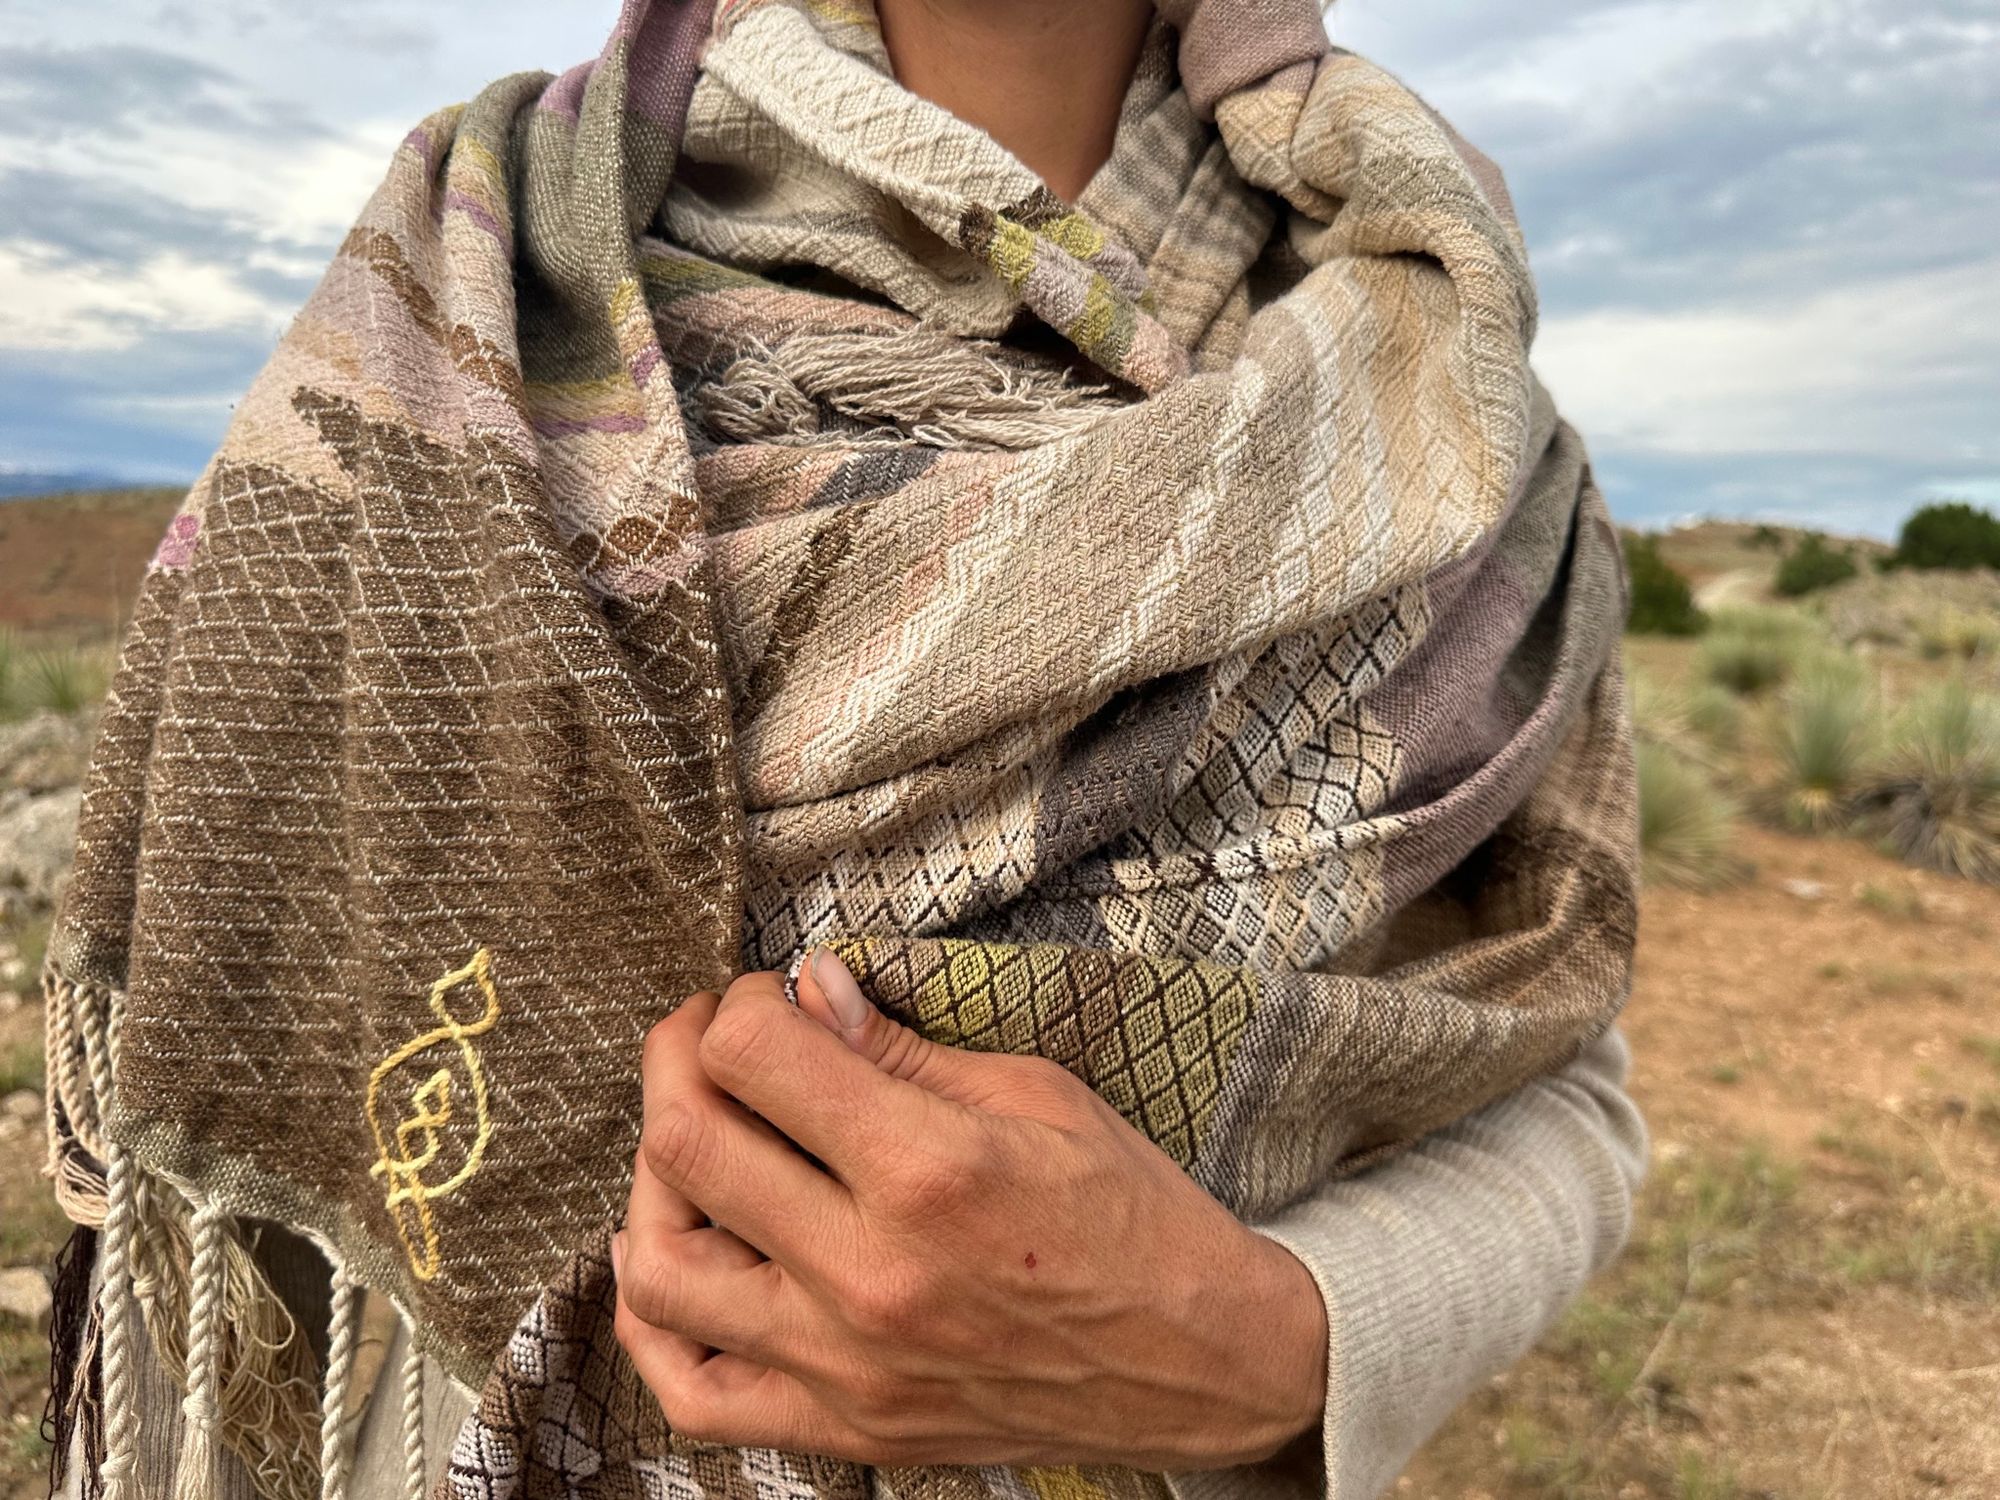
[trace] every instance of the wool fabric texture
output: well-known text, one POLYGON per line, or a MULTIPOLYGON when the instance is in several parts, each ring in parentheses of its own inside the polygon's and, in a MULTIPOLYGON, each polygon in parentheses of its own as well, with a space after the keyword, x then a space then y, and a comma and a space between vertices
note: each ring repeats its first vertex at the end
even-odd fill
MULTIPOLYGON (((1536 299, 1511 207, 1493 167, 1394 79, 1328 43, 1311 0, 1163 0, 1105 168, 1068 204, 987 136, 900 88, 866 0, 630 0, 601 57, 562 76, 513 76, 417 127, 238 413, 147 573, 86 787, 76 868, 49 945, 52 1143, 72 1207, 128 1268, 166 1194, 312 1236, 351 1279, 395 1300, 444 1369, 483 1390, 440 1486, 462 1497, 1160 1495, 1159 1477, 1113 1470, 896 1472, 679 1440, 614 1343, 605 1232, 621 1213, 638 1125, 640 1040, 685 995, 831 942, 882 1009, 951 1046, 1044 1054, 1071 1069, 1233 1211, 1262 1217, 1566 1064, 1610 1025, 1628 990, 1635 910, 1635 791, 1617 643, 1623 604, 1617 542, 1581 446, 1528 368, 1536 299)), ((264 1472, 319 1471, 312 1423, 230 1424, 232 1379, 274 1381, 233 1346, 199 1353, 225 1442, 264 1472)))

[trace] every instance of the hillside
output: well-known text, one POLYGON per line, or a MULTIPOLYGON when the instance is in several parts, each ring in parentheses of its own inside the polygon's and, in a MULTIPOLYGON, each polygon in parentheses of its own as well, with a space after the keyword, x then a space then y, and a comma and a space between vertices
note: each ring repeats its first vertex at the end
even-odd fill
POLYGON ((11 628, 32 635, 57 634, 72 637, 101 637, 115 633, 124 603, 130 600, 150 558, 185 491, 176 487, 73 492, 0 501, 0 629, 11 628))

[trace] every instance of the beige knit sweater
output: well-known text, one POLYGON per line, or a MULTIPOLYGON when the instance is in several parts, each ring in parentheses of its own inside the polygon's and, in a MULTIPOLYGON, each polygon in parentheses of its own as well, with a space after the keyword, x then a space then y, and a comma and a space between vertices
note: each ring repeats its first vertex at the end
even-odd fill
MULTIPOLYGON (((1416 1449, 1471 1391, 1523 1355, 1623 1243, 1647 1154, 1646 1128, 1623 1088, 1630 1054, 1614 1029, 1562 1072, 1525 1088, 1365 1174, 1330 1185, 1259 1229, 1295 1253, 1312 1271, 1326 1300, 1330 1338, 1327 1397, 1319 1445, 1304 1444, 1270 1465, 1177 1476, 1173 1485, 1183 1500, 1246 1500, 1296 1494, 1296 1468, 1315 1467, 1326 1500, 1371 1500, 1389 1486, 1416 1449)), ((397 1392, 392 1378, 377 1380, 360 1416, 351 1500, 397 1500, 404 1492, 397 1392)), ((154 1364, 142 1337, 145 1446, 139 1461, 144 1492, 164 1495, 180 1442, 179 1392, 154 1364)), ((428 1451, 439 1469, 473 1396, 432 1365, 427 1382, 428 1451)), ((232 1462, 222 1500, 255 1500, 246 1477, 232 1462)), ((78 1475, 73 1463, 63 1495, 78 1500, 78 1475)), ((400 1352, 391 1345, 384 1369, 400 1369, 400 1352)))

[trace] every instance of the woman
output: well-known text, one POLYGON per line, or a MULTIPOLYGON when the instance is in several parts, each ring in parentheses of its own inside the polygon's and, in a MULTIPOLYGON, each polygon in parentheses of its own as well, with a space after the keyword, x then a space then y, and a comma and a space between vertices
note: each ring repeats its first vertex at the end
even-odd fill
POLYGON ((1526 369, 1534 302, 1507 197, 1488 164, 1391 79, 1327 46, 1315 6, 1219 0, 982 6, 963 0, 632 2, 597 64, 503 82, 414 131, 161 547, 114 688, 50 960, 54 1169, 98 1272, 59 1330, 57 1407, 81 1418, 73 1468, 111 1493, 320 1493, 905 1495, 1375 1494, 1458 1398, 1521 1352, 1621 1239, 1643 1151, 1613 1020, 1629 984, 1635 855, 1616 542, 1578 445, 1526 369), (297 1233, 337 1268, 317 1292, 297 1233))

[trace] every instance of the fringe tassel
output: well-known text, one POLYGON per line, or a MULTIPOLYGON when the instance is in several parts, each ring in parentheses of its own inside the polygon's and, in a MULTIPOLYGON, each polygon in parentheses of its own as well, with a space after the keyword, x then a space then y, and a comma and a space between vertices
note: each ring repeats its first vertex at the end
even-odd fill
POLYGON ((333 1273, 329 1352, 322 1398, 321 1445, 321 1500, 346 1500, 350 1453, 346 1438, 345 1408, 353 1371, 360 1306, 360 1286, 337 1265, 333 1273))
POLYGON ((216 1199, 208 1198, 198 1202, 193 1217, 192 1291, 188 1323, 183 1441, 176 1468, 174 1500, 205 1500, 221 1492, 221 1476, 217 1429, 220 1412, 219 1387, 225 1329, 224 1310, 231 1219, 216 1199))
POLYGON ((426 1462, 424 1435, 424 1374, 425 1354, 419 1341, 416 1324, 412 1321, 406 1324, 406 1339, 402 1377, 402 1436, 404 1460, 404 1500, 425 1500, 426 1462))
MULTIPOLYGON (((104 1264, 99 1300, 106 1441, 101 1473, 105 1500, 138 1500, 139 1487, 135 1470, 141 1419, 136 1398, 133 1341, 137 1310, 132 1281, 137 1182, 130 1155, 107 1139, 102 1141, 106 1171, 106 1207, 101 1241, 104 1264)), ((98 1110, 109 1110, 122 1015, 113 999, 78 988, 76 1017, 82 1031, 83 1049, 98 1110), (110 1014, 99 1014, 98 999, 110 1014)))
POLYGON ((81 1490, 84 1500, 95 1500, 99 1490, 102 1455, 102 1413, 98 1358, 100 1326, 91 1285, 99 1235, 94 1227, 78 1223, 54 1260, 50 1330, 50 1387, 39 1434, 49 1446, 48 1473, 50 1495, 58 1493, 67 1474, 72 1445, 80 1446, 81 1490))

